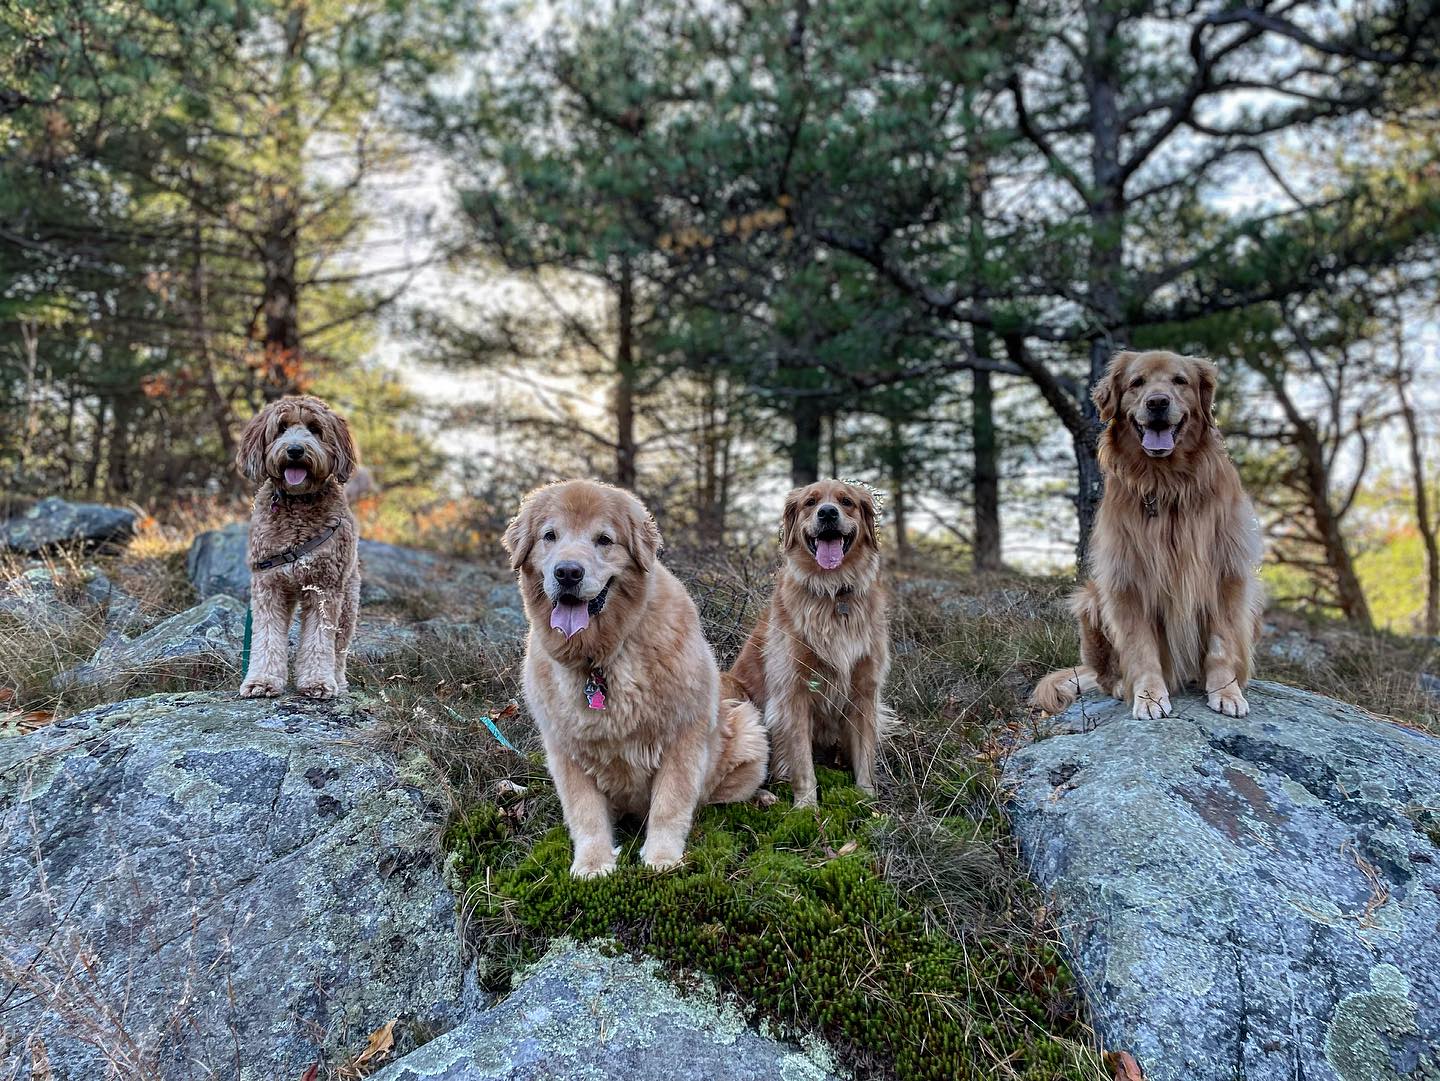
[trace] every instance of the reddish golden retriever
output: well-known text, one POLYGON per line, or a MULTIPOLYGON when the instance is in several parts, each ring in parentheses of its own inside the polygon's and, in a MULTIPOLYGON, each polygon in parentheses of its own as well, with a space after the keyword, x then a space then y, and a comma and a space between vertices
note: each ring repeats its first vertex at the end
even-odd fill
POLYGON ((815 804, 817 796, 813 748, 836 749, 848 758, 860 788, 873 793, 877 742, 890 716, 880 697, 889 666, 886 592, 881 582, 875 503, 870 492, 856 485, 828 479, 790 492, 785 502, 780 536, 784 556, 771 601, 721 685, 725 698, 747 698, 763 710, 773 745, 774 773, 791 779, 796 807, 815 804))
POLYGON ((1191 683, 1202 684, 1210 709, 1235 717, 1249 713, 1245 694, 1262 605, 1262 590, 1255 574, 1263 551, 1255 514, 1212 417, 1217 372, 1212 362, 1161 351, 1117 353, 1093 394, 1101 419, 1109 423, 1098 448, 1106 488, 1093 533, 1090 561, 1091 579, 1071 598, 1081 635, 1081 666, 1052 673, 1037 685, 1031 703, 1050 714, 1065 709, 1084 691, 1098 689, 1130 703, 1135 718, 1158 718, 1172 713, 1170 694, 1191 683))

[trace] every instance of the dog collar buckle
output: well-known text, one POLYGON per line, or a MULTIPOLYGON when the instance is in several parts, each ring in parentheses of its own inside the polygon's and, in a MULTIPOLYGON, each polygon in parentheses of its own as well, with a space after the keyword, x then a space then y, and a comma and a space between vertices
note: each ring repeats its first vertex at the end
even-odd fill
POLYGON ((1142 501, 1144 512, 1147 518, 1154 518, 1158 517, 1158 498, 1153 492, 1142 497, 1142 501))
POLYGON ((851 610, 850 597, 854 592, 853 587, 845 586, 836 591, 835 598, 835 609, 838 614, 843 617, 849 615, 851 610))
POLYGON ((589 708, 593 710, 604 710, 606 706, 607 685, 604 669, 600 666, 596 666, 591 669, 583 692, 589 708))

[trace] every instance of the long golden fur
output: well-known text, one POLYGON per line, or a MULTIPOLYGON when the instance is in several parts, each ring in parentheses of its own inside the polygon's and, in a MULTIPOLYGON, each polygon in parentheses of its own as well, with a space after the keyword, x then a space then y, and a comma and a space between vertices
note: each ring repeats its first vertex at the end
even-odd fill
POLYGON ((288 632, 297 603, 302 617, 295 665, 295 688, 310 697, 329 698, 347 691, 346 661, 357 618, 360 587, 356 524, 342 489, 359 462, 348 424, 318 397, 287 397, 270 404, 255 415, 244 430, 236 457, 237 468, 250 480, 260 482, 253 504, 248 554, 251 565, 287 550, 298 548, 334 523, 338 529, 322 545, 292 562, 252 573, 253 638, 249 665, 239 693, 247 697, 280 695, 286 689, 288 632))
POLYGON ((873 793, 876 746, 890 715, 880 698, 889 667, 887 596, 881 580, 876 508, 870 492, 856 485, 827 480, 793 490, 785 500, 781 533, 783 556, 772 598, 727 676, 723 694, 746 697, 763 710, 773 744, 776 775, 790 778, 797 807, 815 804, 814 748, 837 749, 847 757, 861 789, 873 793))
POLYGON ((767 770, 768 744, 757 711, 747 703, 720 702, 718 665, 701 631, 697 610, 681 583, 657 559, 662 540, 652 518, 634 495, 607 485, 577 479, 530 492, 504 534, 530 623, 524 668, 524 694, 540 733, 574 847, 572 873, 583 878, 604 875, 617 866, 612 821, 622 814, 648 817, 642 860, 651 867, 666 868, 680 863, 697 805, 745 800, 756 794, 767 770), (604 709, 594 708, 588 686, 602 688, 604 709))
POLYGON ((1245 716, 1249 708, 1244 695, 1263 602, 1256 572, 1263 550, 1254 512, 1212 417, 1217 372, 1211 361, 1154 351, 1117 353, 1093 394, 1100 416, 1108 425, 1098 449, 1106 486, 1091 542, 1091 579, 1071 598, 1081 633, 1081 667, 1053 672, 1038 684, 1031 702, 1050 714, 1070 706, 1082 691, 1099 689, 1131 704, 1135 718, 1157 718, 1172 713, 1170 694, 1193 682, 1203 685, 1210 708, 1230 716, 1245 716))

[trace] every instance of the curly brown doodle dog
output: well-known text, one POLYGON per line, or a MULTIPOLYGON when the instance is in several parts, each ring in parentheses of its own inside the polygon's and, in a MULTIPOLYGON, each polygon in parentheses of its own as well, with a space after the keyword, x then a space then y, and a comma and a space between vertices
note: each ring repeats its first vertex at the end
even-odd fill
POLYGON ((357 451, 346 422, 317 397, 288 397, 267 405, 247 425, 235 458, 238 469, 251 481, 261 481, 253 504, 249 545, 252 585, 253 640, 249 666, 239 693, 247 697, 281 695, 286 687, 288 632, 297 603, 301 619, 295 670, 296 690, 317 699, 346 693, 346 658, 357 620, 360 586, 356 525, 342 487, 357 465, 357 451))
POLYGON ((530 492, 502 538, 518 576, 530 627, 524 669, 524 697, 539 728, 574 849, 572 873, 583 878, 604 875, 616 867, 613 820, 625 813, 648 817, 642 860, 652 868, 669 868, 681 862, 694 813, 699 804, 743 801, 755 795, 765 776, 769 748, 757 711, 747 703, 720 702, 717 662, 701 631, 697 610, 681 583, 657 560, 662 538, 641 502, 625 490, 577 479, 530 492))
POLYGON ((743 695, 763 709, 774 750, 776 773, 791 780, 796 806, 814 805, 817 795, 813 756, 815 748, 837 749, 847 756, 860 788, 873 794, 877 741, 892 717, 880 698, 889 667, 887 596, 881 581, 876 508, 871 492, 857 485, 827 479, 792 491, 785 500, 781 534, 783 557, 768 610, 761 617, 726 678, 725 694, 743 695))
POLYGON ((1210 708, 1230 716, 1245 716, 1249 708, 1244 695, 1263 601, 1256 573, 1262 552, 1258 523, 1211 414, 1218 372, 1210 361, 1154 351, 1117 353, 1093 394, 1101 419, 1110 424, 1100 439, 1099 458, 1106 484, 1091 543, 1091 579, 1071 599, 1080 626, 1082 666, 1052 673, 1038 684, 1031 703, 1052 714, 1070 706, 1082 691, 1098 689, 1132 704, 1135 718, 1158 718, 1172 713, 1170 693, 1202 680, 1210 708))

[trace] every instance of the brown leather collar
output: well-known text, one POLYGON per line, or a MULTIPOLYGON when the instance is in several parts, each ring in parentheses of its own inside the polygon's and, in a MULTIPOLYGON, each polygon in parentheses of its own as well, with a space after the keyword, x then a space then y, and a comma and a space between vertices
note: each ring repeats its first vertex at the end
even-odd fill
POLYGON ((342 524, 340 518, 334 518, 318 533, 299 545, 281 551, 264 559, 256 561, 251 564, 252 571, 263 571, 277 566, 295 563, 301 558, 325 544, 338 530, 342 524))

